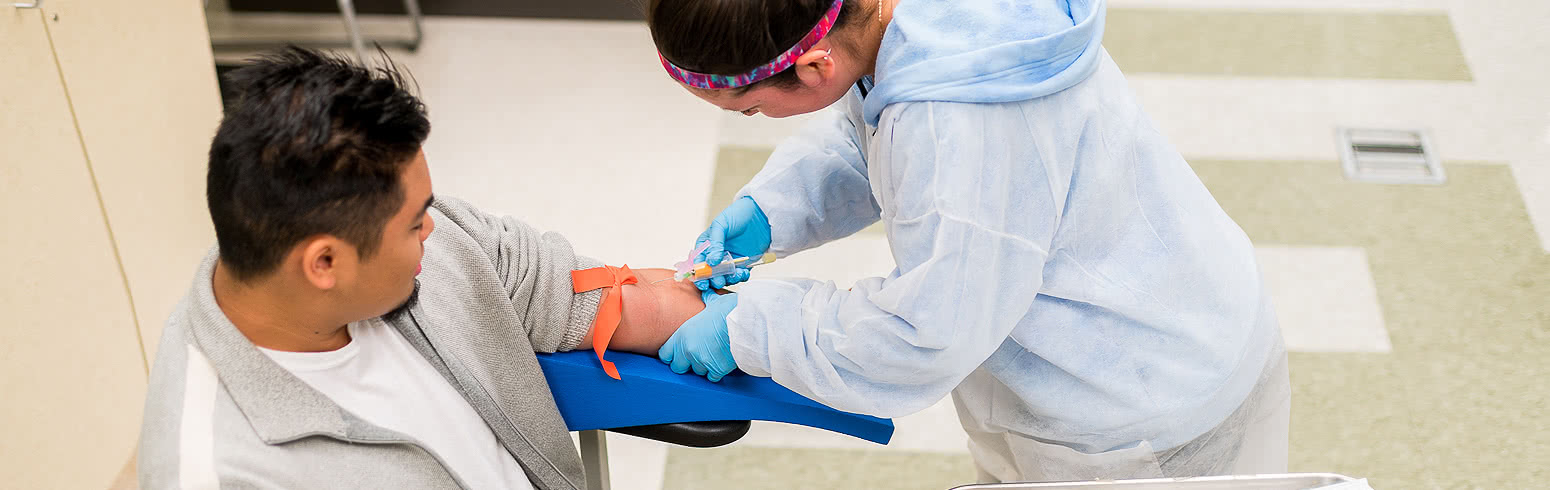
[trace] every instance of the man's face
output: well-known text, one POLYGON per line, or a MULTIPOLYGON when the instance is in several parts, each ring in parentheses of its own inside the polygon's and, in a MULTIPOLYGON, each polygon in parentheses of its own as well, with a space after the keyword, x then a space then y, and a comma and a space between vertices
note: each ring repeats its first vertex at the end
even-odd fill
POLYGON ((400 176, 406 198, 400 208, 384 227, 379 248, 370 258, 361 263, 351 296, 361 301, 373 317, 388 314, 396 315, 409 306, 417 289, 415 278, 420 270, 420 263, 424 253, 424 242, 434 229, 434 223, 428 211, 433 196, 428 164, 422 150, 400 176))

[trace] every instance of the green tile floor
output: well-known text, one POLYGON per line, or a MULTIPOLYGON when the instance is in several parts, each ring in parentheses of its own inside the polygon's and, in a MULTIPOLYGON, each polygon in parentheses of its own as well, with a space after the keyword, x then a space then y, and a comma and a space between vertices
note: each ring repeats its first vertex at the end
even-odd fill
POLYGON ((847 449, 797 449, 738 446, 729 448, 703 449, 672 448, 669 453, 663 488, 676 490, 721 489, 760 490, 783 490, 805 488, 918 490, 943 489, 974 482, 975 470, 969 455, 894 451, 874 451, 847 449))
MULTIPOLYGON (((1345 180, 1336 162, 1192 161, 1192 165, 1213 194, 1256 243, 1268 245, 1355 246, 1366 249, 1393 353, 1291 353, 1294 390, 1290 469, 1301 472, 1333 472, 1370 478, 1375 488, 1542 488, 1550 478, 1550 434, 1546 422, 1546 378, 1550 371, 1550 258, 1540 249, 1508 166, 1491 164, 1448 164, 1449 183, 1439 186, 1399 186, 1355 183, 1345 180)), ((712 451, 670 450, 665 488, 940 488, 973 480, 972 467, 963 455, 815 449, 772 449, 739 447, 712 451)), ((769 150, 725 147, 720 155, 711 209, 718 211, 761 165, 769 150)))
POLYGON ((1434 80, 1467 81, 1472 78, 1447 14, 1315 10, 1145 9, 1109 8, 1103 43, 1119 66, 1128 73, 1159 73, 1259 77, 1434 80))

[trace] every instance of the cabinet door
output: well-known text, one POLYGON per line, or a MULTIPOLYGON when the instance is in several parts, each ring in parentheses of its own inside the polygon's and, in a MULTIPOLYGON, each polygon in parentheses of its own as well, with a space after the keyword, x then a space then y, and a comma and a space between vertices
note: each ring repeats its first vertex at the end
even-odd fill
POLYGON ((104 488, 127 462, 137 438, 146 380, 141 349, 125 285, 54 58, 41 11, 33 9, 13 9, 7 1, 0 8, 0 138, 0 267, 5 281, 0 287, 0 434, 0 471, 2 487, 34 489, 104 488))
POLYGON ((190 0, 47 0, 42 4, 60 71, 73 106, 86 155, 95 174, 108 222, 121 257, 148 359, 155 359, 155 347, 170 311, 187 291, 195 268, 215 242, 204 196, 208 146, 221 117, 221 105, 202 2, 190 0))

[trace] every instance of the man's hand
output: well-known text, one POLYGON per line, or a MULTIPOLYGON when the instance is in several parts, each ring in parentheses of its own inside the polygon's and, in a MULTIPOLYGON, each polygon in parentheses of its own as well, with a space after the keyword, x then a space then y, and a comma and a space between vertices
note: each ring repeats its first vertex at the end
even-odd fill
MULTIPOLYGON (((619 292, 623 304, 620 324, 609 344, 609 349, 655 356, 664 342, 686 321, 705 308, 700 292, 692 283, 671 280, 674 271, 666 269, 636 269, 638 283, 624 285, 619 292)), ((592 335, 590 331, 579 348, 588 349, 592 344, 592 335)))

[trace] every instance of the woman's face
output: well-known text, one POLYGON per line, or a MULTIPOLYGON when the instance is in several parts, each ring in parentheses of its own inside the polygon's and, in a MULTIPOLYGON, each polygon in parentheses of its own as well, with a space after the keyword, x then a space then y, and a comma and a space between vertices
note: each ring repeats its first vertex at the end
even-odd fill
POLYGON ((766 85, 760 85, 736 95, 734 90, 713 90, 685 87, 697 97, 723 109, 749 116, 760 114, 773 118, 781 118, 813 112, 823 109, 843 97, 850 88, 851 83, 824 84, 814 87, 803 84, 787 87, 777 87, 766 85))

